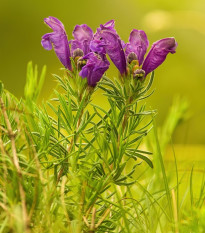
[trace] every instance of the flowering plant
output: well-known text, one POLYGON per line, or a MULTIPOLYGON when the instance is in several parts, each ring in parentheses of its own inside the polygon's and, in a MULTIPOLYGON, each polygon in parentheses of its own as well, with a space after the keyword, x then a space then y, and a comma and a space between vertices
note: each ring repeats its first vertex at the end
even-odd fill
MULTIPOLYGON (((0 209, 4 210, 1 227, 6 232, 67 232, 76 233, 87 232, 91 233, 98 232, 155 232, 157 228, 173 229, 176 224, 173 213, 169 188, 164 167, 154 120, 157 111, 146 109, 145 99, 153 93, 151 89, 154 77, 154 70, 163 63, 169 53, 175 53, 177 44, 174 38, 164 38, 154 43, 146 56, 149 42, 144 31, 135 29, 131 31, 128 44, 122 41, 115 28, 115 22, 111 20, 97 28, 95 33, 85 24, 75 26, 73 33, 73 39, 69 40, 63 24, 57 18, 49 17, 43 20, 53 31, 42 36, 41 45, 47 50, 53 49, 63 66, 64 76, 54 75, 58 83, 51 100, 39 107, 37 103, 45 75, 45 66, 38 81, 38 70, 29 63, 27 70, 27 80, 24 93, 25 99, 19 101, 5 91, 0 81, 0 121, 0 162, 2 174, 0 193, 0 209), (114 64, 119 72, 118 77, 113 79, 108 78, 105 72, 109 69, 110 63, 114 64), (98 104, 93 104, 93 100, 99 88, 103 93, 98 104), (163 218, 169 223, 164 227, 160 221, 154 221, 163 218), (147 172, 149 179, 139 181, 147 172), (157 191, 149 192, 151 186, 157 187, 157 191), (161 203, 165 203, 166 209, 161 208, 161 203), (157 172, 160 164, 162 173, 157 172), (168 201, 161 199, 165 194, 168 201)), ((177 225, 174 232, 178 232, 177 225)))
MULTIPOLYGON (((155 42, 144 59, 149 43, 145 31, 133 29, 130 34, 128 44, 121 40, 115 28, 115 21, 111 20, 97 28, 95 33, 85 24, 75 26, 73 33, 74 39, 68 40, 64 26, 57 18, 49 17, 43 21, 54 31, 43 35, 41 43, 46 50, 54 49, 57 56, 65 68, 65 77, 55 76, 58 80, 65 93, 57 91, 54 99, 58 106, 48 103, 55 115, 50 122, 53 128, 49 133, 42 128, 36 137, 49 139, 46 149, 50 155, 56 157, 59 161, 55 163, 48 159, 46 169, 54 168, 54 174, 57 185, 62 184, 67 191, 66 200, 66 212, 68 216, 68 229, 72 230, 72 219, 78 219, 78 233, 82 230, 89 232, 101 231, 105 228, 115 229, 115 232, 136 232, 136 220, 121 216, 121 207, 115 204, 127 196, 132 197, 131 189, 136 182, 134 175, 137 168, 143 160, 149 167, 153 168, 153 163, 151 158, 152 152, 143 149, 142 143, 151 129, 156 111, 152 110, 146 110, 143 100, 151 95, 150 90, 154 75, 153 71, 164 62, 168 53, 175 53, 177 44, 174 38, 165 38, 155 42), (110 109, 98 105, 91 104, 93 93, 99 88, 103 91, 110 109), (109 68, 108 56, 119 71, 119 78, 113 80, 108 78, 105 73, 109 68), (79 210, 77 216, 73 217, 72 213, 76 208, 79 210), (116 224, 114 218, 124 222, 120 225, 116 224), (78 187, 78 189, 69 191, 72 186, 78 187), (130 226, 127 221, 135 221, 130 226), (150 78, 147 76, 152 73, 150 78)), ((36 148, 41 148, 41 142, 36 139, 36 148)), ((46 125, 39 117, 39 125, 46 125)), ((130 209, 130 213, 134 210, 130 209)))
MULTIPOLYGON (((128 44, 121 40, 115 28, 115 21, 111 20, 97 28, 95 33, 85 24, 75 26, 73 33, 74 39, 68 40, 63 24, 57 18, 49 17, 43 21, 54 31, 44 35, 41 42, 43 47, 48 50, 54 49, 57 56, 66 69, 66 76, 62 78, 55 75, 66 94, 57 93, 55 100, 59 103, 57 108, 49 104, 58 119, 52 122, 54 130, 52 134, 56 141, 61 141, 62 143, 48 145, 49 153, 56 156, 61 160, 55 165, 48 160, 49 168, 54 168, 57 184, 62 181, 68 189, 75 183, 80 189, 70 193, 67 202, 69 219, 71 218, 73 206, 77 206, 80 211, 79 224, 79 229, 86 229, 90 232, 99 231, 106 225, 119 231, 125 229, 135 231, 136 227, 126 225, 127 219, 123 217, 124 224, 119 227, 114 222, 109 220, 108 215, 115 216, 113 209, 120 214, 120 209, 114 206, 119 199, 118 188, 122 194, 121 198, 132 195, 129 190, 137 182, 133 176, 138 165, 137 160, 143 161, 153 168, 153 163, 150 157, 152 153, 141 148, 143 140, 152 128, 155 110, 146 111, 143 100, 151 95, 150 90, 154 75, 153 71, 164 62, 168 53, 175 53, 177 44, 174 38, 165 38, 155 42, 144 59, 149 43, 145 31, 133 29, 130 34, 128 44), (91 104, 92 93, 98 88, 102 89, 109 105, 109 109, 105 110, 103 106, 91 104), (119 79, 110 80, 105 74, 109 67, 108 56, 119 71, 119 79), (57 155, 55 151, 60 145, 63 155, 57 155), (90 113, 89 106, 93 108, 93 114, 90 113), (55 137, 57 131, 58 139, 55 137), (151 72, 151 77, 147 78, 151 72), (78 200, 79 192, 81 196, 78 200), (101 202, 105 204, 99 206, 101 202)), ((39 136, 46 137, 42 131, 39 136)))

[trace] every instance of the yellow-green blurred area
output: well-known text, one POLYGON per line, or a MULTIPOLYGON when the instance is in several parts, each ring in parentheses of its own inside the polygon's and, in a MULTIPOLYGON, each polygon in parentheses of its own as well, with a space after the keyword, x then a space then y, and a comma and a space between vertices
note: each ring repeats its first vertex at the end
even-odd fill
MULTIPOLYGON (((72 39, 72 31, 75 25, 86 23, 95 31, 98 25, 106 22, 111 19, 116 20, 116 28, 122 40, 128 42, 129 34, 133 28, 144 30, 147 34, 151 45, 155 41, 165 37, 175 37, 178 43, 177 53, 173 55, 169 54, 165 62, 156 70, 154 84, 155 93, 147 101, 147 106, 158 110, 158 124, 160 125, 164 120, 174 97, 178 95, 186 98, 189 103, 189 119, 181 124, 178 128, 174 136, 174 142, 184 144, 205 144, 205 79, 204 75, 205 61, 205 7, 204 0, 197 0, 193 1, 187 0, 174 0, 170 1, 158 0, 154 1, 120 0, 106 0, 102 1, 96 0, 77 1, 65 0, 53 1, 41 0, 24 0, 20 1, 16 0, 0 0, 0 79, 4 82, 6 90, 7 89, 19 97, 23 96, 23 92, 26 78, 26 68, 28 61, 32 60, 34 64, 38 64, 40 69, 45 63, 47 66, 47 72, 45 84, 43 90, 42 98, 47 99, 51 94, 56 84, 52 75, 54 73, 61 74, 61 65, 53 51, 47 51, 42 48, 41 43, 41 36, 51 31, 43 22, 44 17, 54 16, 60 19, 64 23, 69 39, 72 39)), ((110 76, 117 76, 118 72, 112 63, 109 73, 110 76)), ((95 101, 102 101, 101 94, 98 94, 95 101)))

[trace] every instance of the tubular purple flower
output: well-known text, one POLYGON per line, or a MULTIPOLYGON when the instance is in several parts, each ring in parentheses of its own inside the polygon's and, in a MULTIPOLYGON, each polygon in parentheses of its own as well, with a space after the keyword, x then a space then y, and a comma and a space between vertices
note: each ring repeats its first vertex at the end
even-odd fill
POLYGON ((146 35, 144 31, 140 30, 133 29, 131 33, 130 32, 129 43, 126 44, 125 48, 125 52, 126 58, 128 57, 130 53, 135 53, 137 57, 137 59, 139 63, 139 65, 141 65, 144 59, 144 55, 146 54, 147 49, 149 45, 149 42, 146 35))
POLYGON ((108 60, 107 59, 105 54, 97 54, 93 52, 89 53, 81 59, 86 59, 87 61, 86 65, 84 66, 79 74, 82 78, 87 78, 88 84, 88 85, 93 87, 96 86, 97 82, 100 81, 101 78, 105 72, 109 67, 110 64, 108 60))
POLYGON ((44 19, 44 21, 52 30, 53 28, 53 32, 45 34, 42 38, 41 43, 45 50, 51 50, 53 46, 55 52, 57 56, 61 62, 66 68, 71 70, 70 51, 69 45, 66 33, 64 27, 64 26, 57 18, 49 16, 49 17, 44 19))
POLYGON ((168 53, 172 53, 172 54, 176 52, 177 43, 175 39, 172 37, 170 38, 165 38, 155 42, 152 46, 143 64, 142 68, 145 72, 145 76, 154 70, 160 65, 164 62, 168 53))
POLYGON ((94 40, 97 40, 97 42, 93 43, 95 42, 93 42, 91 47, 94 52, 98 52, 100 47, 100 46, 105 49, 106 52, 109 56, 112 61, 118 69, 122 75, 126 73, 126 61, 125 56, 120 38, 116 32, 116 30, 114 28, 114 21, 112 20, 102 25, 101 24, 99 29, 98 27, 96 34, 94 36, 94 40), (93 45, 96 43, 97 47, 93 45))
POLYGON ((85 24, 81 24, 83 25, 76 25, 74 29, 73 34, 74 40, 71 41, 71 50, 72 56, 75 49, 81 49, 83 51, 84 55, 88 54, 90 51, 90 43, 93 37, 93 33, 92 29, 85 24))
POLYGON ((42 37, 41 45, 47 50, 54 49, 56 54, 63 65, 70 70, 72 69, 70 60, 71 54, 77 66, 81 70, 80 74, 83 78, 87 77, 89 86, 95 86, 109 66, 109 63, 105 54, 107 53, 112 61, 123 76, 127 74, 127 63, 132 64, 129 68, 134 77, 145 77, 163 63, 168 53, 175 53, 177 43, 174 38, 165 38, 158 41, 153 44, 146 58, 144 59, 149 43, 145 31, 133 29, 130 34, 129 43, 125 44, 120 38, 115 29, 115 21, 111 20, 99 27, 94 35, 92 29, 85 24, 75 26, 73 33, 74 40, 68 41, 64 26, 57 18, 49 17, 43 20, 54 31, 46 34, 42 37), (70 52, 69 44, 71 44, 71 53, 70 52), (132 63, 133 60, 139 60, 135 62, 132 63))

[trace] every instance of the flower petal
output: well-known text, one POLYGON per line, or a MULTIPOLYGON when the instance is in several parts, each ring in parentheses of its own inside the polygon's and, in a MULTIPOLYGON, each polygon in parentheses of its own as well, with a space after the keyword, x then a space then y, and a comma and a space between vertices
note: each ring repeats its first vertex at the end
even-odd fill
POLYGON ((114 28, 114 21, 110 21, 105 24, 100 26, 94 36, 94 40, 101 41, 100 43, 96 42, 98 43, 98 47, 96 47, 98 50, 94 52, 98 52, 100 46, 104 48, 106 52, 109 56, 112 61, 118 69, 122 75, 123 74, 126 73, 126 61, 124 52, 120 38, 116 32, 114 28))
POLYGON ((90 43, 93 37, 93 33, 92 29, 85 24, 81 24, 83 25, 76 25, 73 32, 74 40, 71 41, 71 52, 73 55, 74 50, 78 48, 82 50, 83 51, 85 55, 90 52, 90 43), (76 47, 77 46, 79 47, 76 47))
POLYGON ((85 24, 81 24, 83 25, 76 25, 73 32, 73 37, 74 35, 75 40, 81 41, 88 40, 88 41, 92 40, 93 34, 93 33, 92 29, 85 24))
POLYGON ((64 26, 61 21, 54 17, 50 16, 49 17, 44 19, 44 21, 49 27, 55 31, 62 31, 60 30, 64 31, 64 26))
POLYGON ((109 67, 109 62, 106 57, 105 54, 100 54, 100 55, 93 52, 90 52, 92 53, 88 53, 85 57, 84 55, 83 59, 87 59, 87 64, 84 66, 79 74, 82 78, 87 78, 88 82, 88 85, 93 86, 93 87, 96 86, 97 82, 100 81, 100 80, 104 73, 109 67))
POLYGON ((44 48, 44 49, 49 50, 53 49, 52 48, 52 44, 49 38, 52 36, 52 33, 49 33, 45 34, 42 38, 41 43, 44 48))
POLYGON ((72 57, 74 52, 76 49, 81 49, 83 52, 83 47, 82 43, 76 40, 72 40, 71 43, 71 51, 72 57))
POLYGON ((133 52, 137 55, 137 58, 139 62, 139 65, 141 65, 144 59, 144 56, 146 52, 149 45, 149 42, 146 35, 144 31, 140 30, 133 29, 131 33, 130 32, 129 43, 126 44, 126 46, 125 53, 127 58, 129 54, 133 52))
POLYGON ((146 75, 154 70, 160 65, 164 62, 168 53, 175 53, 176 51, 177 44, 176 40, 172 37, 173 38, 165 38, 155 42, 152 46, 143 64, 142 68, 145 72, 145 76, 146 75))
POLYGON ((41 45, 47 50, 51 50, 53 45, 53 47, 57 56, 61 62, 66 68, 71 69, 70 54, 70 50, 67 37, 63 24, 56 18, 52 17, 49 17, 44 20, 45 22, 54 32, 45 34, 42 38, 41 45))
POLYGON ((107 22, 103 25, 101 24, 100 26, 101 30, 105 29, 110 30, 116 33, 116 31, 114 27, 115 27, 115 21, 113 20, 111 20, 107 22))
POLYGON ((92 40, 90 44, 90 48, 92 51, 100 54, 103 53, 105 54, 106 52, 104 46, 105 46, 107 45, 102 43, 104 42, 100 40, 95 39, 97 40, 92 40))

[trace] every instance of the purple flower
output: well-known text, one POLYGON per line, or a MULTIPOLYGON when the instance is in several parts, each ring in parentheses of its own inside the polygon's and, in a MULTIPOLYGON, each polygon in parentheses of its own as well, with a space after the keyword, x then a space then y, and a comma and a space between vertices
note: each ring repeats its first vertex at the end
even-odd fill
POLYGON ((94 36, 94 41, 91 42, 91 47, 92 51, 97 52, 101 51, 102 53, 103 49, 109 56, 122 75, 126 73, 126 61, 125 56, 122 45, 121 40, 116 31, 114 28, 114 20, 112 20, 102 25, 101 24, 94 36))
MULTIPOLYGON (((145 60, 144 61, 144 57, 147 51, 148 45, 149 47, 149 42, 146 35, 144 31, 140 30, 133 29, 130 35, 129 39, 129 43, 125 44, 120 38, 114 28, 114 22, 115 21, 111 20, 98 28, 93 40, 90 45, 91 50, 97 52, 106 52, 109 56, 122 75, 126 73, 126 63, 130 63, 134 60, 138 61, 139 66, 135 66, 135 70, 139 68, 141 77, 144 73, 144 77, 151 72, 159 66, 165 60, 168 53, 174 53, 177 46, 177 44, 174 38, 166 38, 158 41, 154 43, 152 47, 145 60), (140 68, 142 65, 142 69, 140 68)), ((136 71, 135 74, 139 75, 136 71)))
POLYGON ((49 17, 43 20, 54 31, 44 35, 41 42, 43 47, 47 50, 54 48, 56 54, 63 65, 70 70, 72 69, 70 60, 71 54, 77 65, 78 69, 82 69, 80 74, 83 78, 87 77, 89 86, 95 86, 109 66, 109 63, 105 54, 107 53, 122 75, 127 74, 127 64, 133 64, 132 68, 133 76, 142 78, 157 68, 165 60, 168 53, 175 53, 177 44, 174 38, 167 38, 159 40, 153 44, 146 58, 144 59, 149 43, 145 31, 133 29, 129 38, 129 43, 126 44, 122 41, 114 28, 115 24, 114 20, 109 21, 103 25, 101 24, 94 35, 92 29, 85 24, 75 26, 73 33, 74 40, 68 41, 66 33, 63 25, 57 18, 49 17), (71 53, 70 51, 69 44, 71 44, 71 53), (134 63, 131 63, 134 59, 134 63))
POLYGON ((73 34, 74 40, 71 41, 71 50, 72 56, 76 49, 80 49, 82 50, 84 55, 88 54, 90 51, 90 43, 93 37, 93 33, 92 29, 85 24, 81 24, 83 25, 76 25, 74 29, 73 34))
POLYGON ((92 52, 90 52, 85 56, 81 59, 86 59, 87 61, 86 65, 84 66, 79 74, 81 77, 86 78, 87 78, 88 84, 90 86, 96 86, 97 82, 100 80, 104 73, 109 67, 110 64, 108 60, 107 59, 105 54, 99 54, 92 52))
POLYGON ((176 52, 177 43, 175 39, 172 37, 170 38, 165 38, 157 41, 152 45, 151 49, 146 57, 142 66, 142 68, 145 72, 145 76, 154 70, 160 65, 164 62, 168 53, 172 53, 172 54, 176 52))
POLYGON ((144 31, 140 30, 133 29, 131 33, 130 34, 129 41, 130 42, 125 45, 125 54, 127 59, 129 55, 130 54, 134 53, 136 56, 139 63, 139 65, 141 65, 144 59, 144 55, 146 54, 147 49, 149 45, 149 42, 146 35, 144 31))
MULTIPOLYGON (((127 62, 130 63, 134 60, 138 60, 139 66, 143 65, 142 66, 142 70, 140 69, 138 70, 144 71, 144 76, 145 76, 154 70, 160 65, 161 65, 166 58, 167 54, 170 53, 175 53, 176 51, 177 44, 174 38, 168 38, 162 39, 154 43, 146 58, 144 61, 144 56, 147 50, 149 43, 146 35, 144 31, 135 29, 131 32, 130 36, 129 41, 130 42, 125 45, 125 55, 126 53, 127 62)), ((134 72, 138 74, 140 72, 134 72)))
POLYGON ((53 28, 53 32, 45 34, 42 38, 41 45, 47 50, 51 50, 52 48, 53 47, 57 56, 61 62, 66 68, 71 70, 70 51, 69 45, 66 33, 64 27, 64 26, 57 18, 53 17, 50 16, 50 17, 44 19, 44 21, 52 30, 53 28))

